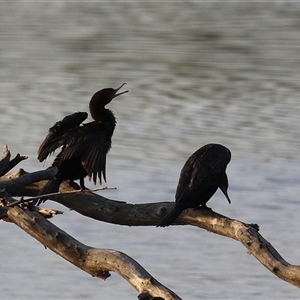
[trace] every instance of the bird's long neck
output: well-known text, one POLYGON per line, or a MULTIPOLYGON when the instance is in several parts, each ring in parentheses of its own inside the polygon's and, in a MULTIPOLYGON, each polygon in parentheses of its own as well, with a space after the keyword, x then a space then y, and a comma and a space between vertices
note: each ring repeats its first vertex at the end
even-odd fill
POLYGON ((91 108, 90 112, 92 117, 96 122, 100 122, 106 124, 112 131, 113 132, 115 128, 116 124, 116 119, 112 111, 108 109, 104 108, 101 109, 93 110, 91 108))

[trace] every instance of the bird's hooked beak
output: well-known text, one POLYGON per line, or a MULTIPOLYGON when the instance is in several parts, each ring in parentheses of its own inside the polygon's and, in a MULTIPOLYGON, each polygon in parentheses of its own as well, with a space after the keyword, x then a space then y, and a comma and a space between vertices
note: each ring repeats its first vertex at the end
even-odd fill
POLYGON ((115 88, 115 93, 113 97, 114 98, 118 96, 128 92, 129 91, 123 91, 125 92, 116 93, 127 83, 123 83, 121 86, 116 89, 115 88))
POLYGON ((227 191, 228 190, 223 188, 223 187, 220 187, 221 190, 227 199, 227 200, 229 203, 230 205, 231 203, 231 201, 228 195, 227 191))
POLYGON ((227 188, 228 190, 228 179, 226 173, 224 173, 224 176, 219 187, 225 196, 227 200, 229 203, 230 205, 231 203, 231 201, 228 195, 227 188))

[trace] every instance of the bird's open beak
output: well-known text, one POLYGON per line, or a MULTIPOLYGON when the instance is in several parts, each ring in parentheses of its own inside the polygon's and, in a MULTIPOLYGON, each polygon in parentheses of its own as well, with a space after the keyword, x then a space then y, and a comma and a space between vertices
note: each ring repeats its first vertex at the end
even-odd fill
POLYGON ((112 97, 114 98, 118 96, 128 92, 129 91, 123 91, 125 92, 116 93, 127 83, 123 83, 119 88, 115 89, 115 95, 112 97))

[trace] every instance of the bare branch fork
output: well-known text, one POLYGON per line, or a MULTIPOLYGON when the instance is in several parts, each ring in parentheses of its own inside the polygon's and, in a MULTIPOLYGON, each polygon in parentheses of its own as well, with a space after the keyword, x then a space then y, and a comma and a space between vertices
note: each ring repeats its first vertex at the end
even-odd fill
POLYGON ((4 145, 3 148, 3 155, 1 159, 0 160, 0 177, 7 173, 8 172, 20 162, 23 160, 27 159, 27 157, 26 156, 22 156, 19 154, 17 154, 15 158, 11 160, 10 161, 11 155, 7 145, 4 145))
MULTIPOLYGON (((64 258, 90 274, 101 278, 108 277, 108 271, 117 272, 122 276, 140 292, 140 299, 151 299, 151 297, 160 297, 164 299, 179 299, 179 297, 156 281, 151 275, 142 273, 139 265, 131 269, 130 275, 123 270, 115 268, 114 261, 119 261, 120 257, 125 258, 126 263, 130 266, 135 263, 125 255, 113 250, 94 249, 75 240, 46 220, 39 213, 20 207, 16 206, 7 210, 7 216, 12 221, 52 250, 64 258), (95 259, 96 254, 98 263, 94 265, 95 259), (139 278, 132 279, 133 274, 139 278), (72 260, 76 258, 77 263, 72 260)), ((259 234, 257 224, 246 224, 240 221, 232 219, 207 209, 185 210, 173 225, 190 225, 199 227, 223 236, 229 237, 242 243, 253 256, 269 270, 278 277, 300 288, 300 266, 290 264, 284 260, 272 245, 259 234)), ((129 226, 155 226, 161 218, 167 214, 173 207, 174 203, 166 202, 143 204, 129 204, 125 202, 107 199, 90 191, 79 191, 75 194, 71 193, 61 193, 50 197, 55 201, 60 203, 86 216, 100 221, 129 226)), ((19 187, 15 185, 10 189, 10 195, 35 196, 45 182, 37 182, 26 186, 19 187)), ((24 172, 18 172, 11 175, 10 178, 17 178, 31 175, 24 172)), ((70 187, 66 184, 61 184, 61 191, 70 191, 70 187)), ((4 185, 6 181, 0 181, 0 188, 4 185)))

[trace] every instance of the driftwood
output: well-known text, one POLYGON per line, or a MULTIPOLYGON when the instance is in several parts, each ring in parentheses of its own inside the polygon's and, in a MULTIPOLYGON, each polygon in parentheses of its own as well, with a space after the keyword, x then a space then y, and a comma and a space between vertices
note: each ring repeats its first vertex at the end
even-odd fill
MULTIPOLYGON (((53 251, 90 274, 102 278, 109 276, 109 271, 116 272, 133 285, 140 294, 140 299, 180 299, 177 295, 159 283, 136 262, 124 254, 114 250, 96 249, 82 244, 74 239, 45 219, 38 212, 30 211, 30 207, 17 207, 7 208, 6 214, 9 219, 53 251)), ((300 288, 300 266, 290 264, 284 260, 271 244, 260 235, 258 226, 254 224, 249 224, 223 216, 209 209, 191 209, 183 212, 173 225, 190 225, 205 229, 211 232, 240 241, 254 257, 270 271, 281 279, 300 288)), ((125 202, 108 199, 88 191, 79 191, 75 194, 62 193, 73 189, 64 183, 61 187, 61 193, 50 198, 86 216, 100 221, 129 226, 155 226, 161 218, 167 214, 173 207, 174 203, 166 202, 143 204, 129 204, 125 202)), ((31 196, 36 194, 45 182, 41 181, 25 187, 9 186, 11 196, 31 196)), ((31 174, 18 172, 10 176, 15 179, 25 176, 30 178, 31 174)), ((49 170, 41 171, 40 175, 44 176, 49 170)), ((0 181, 0 187, 4 187, 5 181, 0 181)), ((13 200, 8 197, 3 197, 8 202, 13 200)), ((28 182, 32 181, 27 178, 28 182)))

